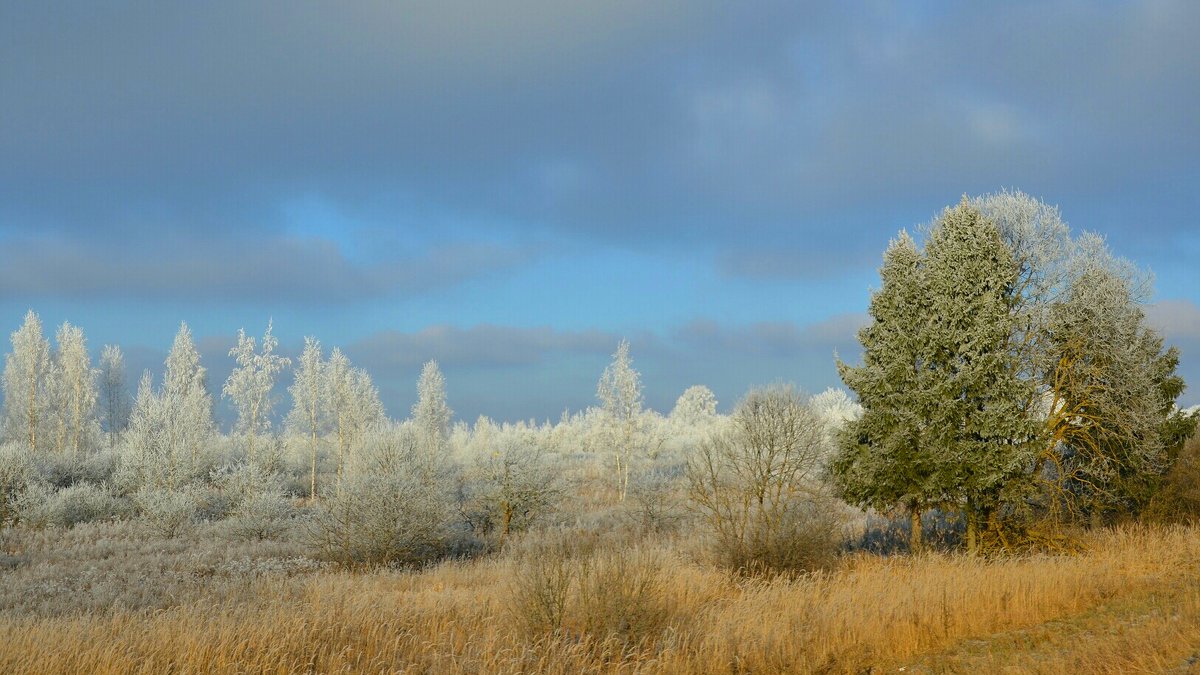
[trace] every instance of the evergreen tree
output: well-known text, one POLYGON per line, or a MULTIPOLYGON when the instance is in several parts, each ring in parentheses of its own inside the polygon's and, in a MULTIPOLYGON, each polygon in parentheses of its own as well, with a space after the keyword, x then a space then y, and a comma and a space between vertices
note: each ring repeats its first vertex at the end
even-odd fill
POLYGON ((1024 404, 1029 398, 1029 383, 1019 378, 1017 355, 1010 342, 1015 334, 1013 310, 1018 269, 1010 248, 1001 240, 998 228, 964 200, 959 206, 945 211, 933 229, 925 249, 925 275, 930 302, 928 316, 922 325, 923 349, 937 401, 927 438, 939 457, 939 475, 947 504, 962 507, 966 516, 968 550, 976 552, 978 524, 999 506, 1003 489, 1026 472, 1032 460, 1032 442, 1037 432, 1036 425, 1024 415, 1024 404))
POLYGON ((926 366, 925 336, 930 306, 922 256, 912 238, 904 231, 888 245, 880 272, 882 287, 872 294, 868 310, 873 322, 859 331, 858 338, 863 347, 863 365, 854 367, 838 360, 838 370, 844 382, 857 395, 864 412, 861 417, 846 424, 838 451, 830 466, 835 487, 849 504, 886 511, 901 507, 908 509, 911 522, 911 549, 918 552, 922 547, 921 513, 945 499, 938 473, 942 468, 930 445, 931 428, 939 403, 930 372, 926 366))

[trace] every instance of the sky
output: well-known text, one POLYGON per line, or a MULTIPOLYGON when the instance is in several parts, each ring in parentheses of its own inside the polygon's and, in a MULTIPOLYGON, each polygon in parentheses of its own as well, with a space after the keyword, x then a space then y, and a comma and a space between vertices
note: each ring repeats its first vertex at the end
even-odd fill
POLYGON ((548 419, 595 404, 596 382, 620 339, 628 338, 649 406, 667 413, 686 386, 706 383, 727 410, 750 386, 788 380, 813 393, 839 384, 833 357, 859 359, 854 330, 863 325, 882 252, 897 230, 923 224, 961 197, 1017 188, 1057 206, 1073 230, 1103 233, 1114 250, 1156 274, 1148 318, 1183 353, 1184 405, 1200 403, 1200 87, 1200 2, 1182 1, 884 2, 545 0, 339 3, 216 1, 210 2, 0 3, 0 332, 12 332, 31 308, 51 327, 67 320, 84 328, 94 355, 109 342, 124 347, 134 383, 143 369, 158 370, 181 320, 195 332, 215 394, 230 368, 228 350, 239 327, 258 336, 272 319, 284 353, 295 354, 309 334, 371 372, 391 416, 407 417, 422 362, 436 358, 447 377, 449 403, 459 418, 548 419))

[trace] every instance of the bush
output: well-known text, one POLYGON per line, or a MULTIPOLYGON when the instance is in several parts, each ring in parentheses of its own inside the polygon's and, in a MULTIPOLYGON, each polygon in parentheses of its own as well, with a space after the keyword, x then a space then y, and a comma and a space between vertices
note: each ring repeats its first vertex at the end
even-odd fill
POLYGON ((408 425, 389 425, 364 435, 354 446, 351 461, 341 484, 323 499, 312 523, 312 541, 318 556, 347 565, 408 565, 425 563, 444 554, 451 534, 454 510, 450 500, 453 476, 443 457, 423 441, 418 433, 408 425))
POLYGON ((31 453, 21 444, 9 442, 0 446, 0 527, 14 517, 13 502, 30 482, 35 473, 31 453))
POLYGON ((1196 433, 1184 444, 1170 469, 1163 478, 1159 490, 1152 498, 1144 516, 1148 520, 1162 522, 1200 522, 1200 433, 1196 433))
POLYGON ((511 550, 512 564, 509 610, 516 624, 531 636, 574 634, 588 637, 600 644, 615 639, 627 646, 640 644, 667 625, 670 614, 665 584, 666 560, 661 553, 645 548, 617 545, 611 542, 600 544, 594 539, 566 533, 552 533, 537 539, 528 539, 511 550))
POLYGON ((238 503, 226 525, 226 530, 231 537, 241 540, 260 540, 278 538, 288 531, 295 516, 295 511, 288 497, 277 489, 267 489, 247 496, 238 503))
POLYGON ((174 538, 195 519, 198 510, 199 502, 197 491, 192 486, 176 490, 147 488, 140 489, 134 496, 133 500, 147 525, 158 535, 167 538, 174 538))
POLYGON ((129 506, 105 489, 83 481, 57 491, 53 486, 40 482, 35 482, 28 485, 13 501, 13 507, 19 521, 31 528, 58 527, 69 527, 86 522, 117 519, 129 513, 129 506))
POLYGON ((570 596, 575 585, 578 572, 572 544, 563 536, 548 535, 544 538, 530 539, 512 549, 512 568, 509 611, 518 627, 530 635, 557 634, 563 629, 570 596))
POLYGON ((665 562, 662 555, 652 550, 636 547, 629 549, 611 547, 602 549, 585 560, 581 571, 578 604, 581 627, 586 633, 601 640, 616 638, 628 645, 637 645, 664 627, 670 615, 666 600, 665 583, 665 562))

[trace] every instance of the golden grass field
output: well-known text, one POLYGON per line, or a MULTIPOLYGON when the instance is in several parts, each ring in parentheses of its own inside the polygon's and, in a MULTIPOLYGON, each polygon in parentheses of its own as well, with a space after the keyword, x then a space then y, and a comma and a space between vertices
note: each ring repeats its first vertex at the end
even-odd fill
MULTIPOLYGON (((7 609, 0 614, 0 673, 303 673, 307 672, 514 673, 1047 672, 1200 672, 1200 586, 1200 528, 1121 529, 1088 535, 1083 552, 1072 556, 1035 556, 986 560, 937 553, 915 558, 857 555, 844 558, 835 571, 796 579, 740 580, 688 559, 671 544, 623 549, 604 545, 572 558, 546 553, 444 563, 423 571, 350 572, 327 569, 289 574, 248 574, 205 585, 212 568, 197 567, 195 589, 164 600, 160 609, 89 609, 84 612, 7 609), (556 628, 537 623, 532 605, 555 577, 568 580, 556 628)), ((135 555, 113 548, 105 556, 135 555)), ((78 585, 73 593, 96 592, 78 585)), ((183 544, 173 555, 188 555, 183 544)))

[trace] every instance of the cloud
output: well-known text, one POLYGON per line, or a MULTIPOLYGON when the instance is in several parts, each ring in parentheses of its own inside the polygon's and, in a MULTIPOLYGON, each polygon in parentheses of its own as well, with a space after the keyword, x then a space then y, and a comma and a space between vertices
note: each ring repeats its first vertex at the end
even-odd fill
POLYGON ((1146 313, 1148 322, 1157 329, 1170 341, 1179 341, 1200 342, 1200 306, 1190 299, 1164 299, 1146 307, 1146 313))
POLYGON ((444 367, 500 367, 541 365, 549 356, 567 354, 605 355, 613 351, 620 338, 612 333, 597 330, 565 331, 544 327, 525 328, 485 324, 466 328, 445 325, 433 326, 415 332, 381 331, 347 346, 345 351, 367 368, 395 368, 416 369, 429 360, 436 360, 444 367))
POLYGON ((446 243, 416 254, 382 254, 374 261, 353 261, 332 241, 317 238, 274 235, 226 238, 209 238, 191 234, 142 240, 137 247, 91 239, 56 237, 12 238, 0 245, 0 298, 51 297, 81 299, 219 300, 233 305, 264 301, 315 305, 358 302, 440 288, 523 265, 537 256, 534 250, 513 245, 446 243))
POLYGON ((224 233, 278 226, 277 204, 311 191, 386 223, 394 199, 459 218, 484 217, 496 228, 531 229, 616 242, 719 246, 753 239, 764 252, 783 245, 794 249, 834 221, 878 239, 960 195, 1016 185, 1064 204, 1112 200, 1113 185, 1156 184, 1192 166, 1200 140, 1191 111, 1200 105, 1200 56, 1187 39, 1200 25, 1200 6, 1185 0, 1097 6, 1072 2, 977 4, 925 9, 770 1, 732 7, 718 3, 559 2, 524 0, 487 7, 465 2, 290 7, 228 2, 181 6, 140 3, 65 9, 50 2, 7 8, 0 26, 0 87, 7 103, 0 127, 0 223, 10 228, 116 229, 143 220, 186 221, 202 213, 224 233), (902 221, 879 219, 882 209, 902 221))
POLYGON ((709 353, 716 353, 786 357, 821 349, 827 350, 832 359, 833 348, 855 344, 857 330, 868 322, 866 314, 848 313, 803 326, 790 322, 760 322, 742 326, 725 326, 709 319, 698 319, 688 323, 674 331, 672 337, 687 347, 709 353))

